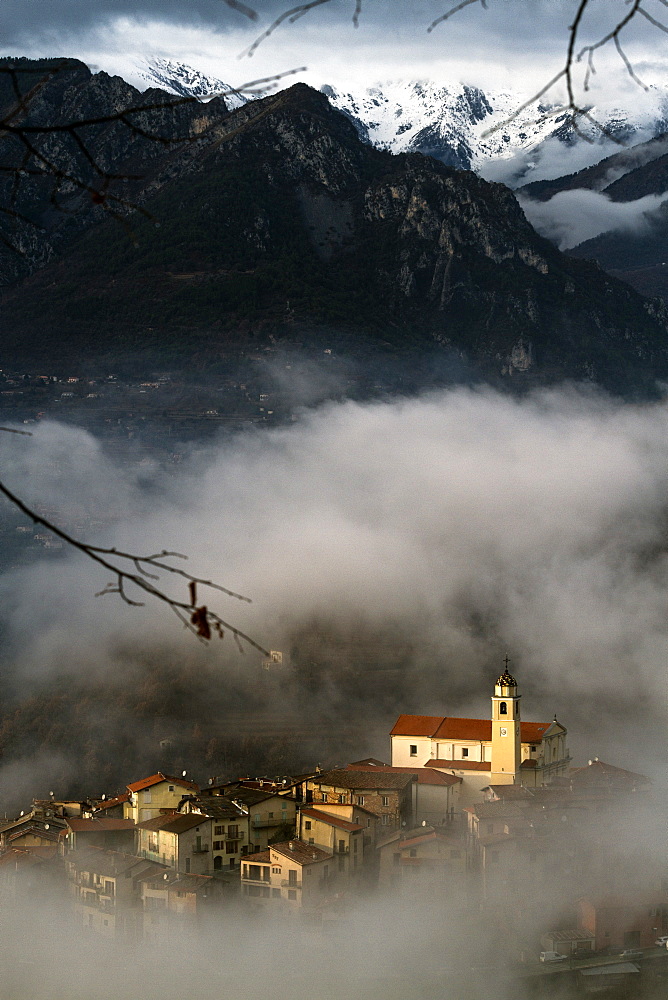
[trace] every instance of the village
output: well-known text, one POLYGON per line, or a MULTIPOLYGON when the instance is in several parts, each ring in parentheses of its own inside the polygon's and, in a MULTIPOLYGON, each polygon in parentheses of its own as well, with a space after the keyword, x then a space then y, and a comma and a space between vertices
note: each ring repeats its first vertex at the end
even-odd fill
POLYGON ((586 985, 632 979, 648 959, 668 960, 668 882, 662 850, 647 850, 648 838, 637 835, 652 821, 651 783, 643 776, 595 758, 574 767, 568 748, 566 727, 558 720, 532 722, 521 719, 521 695, 507 662, 493 687, 489 719, 401 715, 390 730, 391 764, 372 757, 301 775, 194 781, 187 773, 135 776, 120 793, 82 801, 62 801, 54 790, 47 800, 34 800, 17 817, 0 824, 0 889, 4 908, 29 893, 33 899, 55 890, 76 926, 88 933, 120 941, 157 942, 173 928, 199 928, 233 908, 303 924, 327 934, 362 897, 375 896, 394 904, 442 905, 454 920, 481 913, 502 931, 511 960, 539 975, 578 974, 586 985))

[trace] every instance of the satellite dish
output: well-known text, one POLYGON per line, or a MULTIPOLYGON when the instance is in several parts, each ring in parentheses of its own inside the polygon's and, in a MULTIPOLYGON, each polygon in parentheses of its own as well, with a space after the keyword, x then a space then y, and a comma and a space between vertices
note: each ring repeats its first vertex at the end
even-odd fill
POLYGON ((106 794, 103 793, 101 797, 102 801, 105 801, 106 799, 106 794))
POLYGON ((24 812, 23 809, 20 813, 20 817, 23 817, 24 816, 24 812))
POLYGON ((211 785, 213 784, 213 778, 209 778, 208 780, 208 784, 211 785))
POLYGON ((187 770, 183 770, 182 773, 182 777, 185 777, 187 772, 185 771, 187 770))
POLYGON ((421 825, 423 826, 421 827, 426 827, 427 824, 425 820, 423 820, 421 825))
POLYGON ((163 879, 166 880, 170 877, 166 871, 163 875, 163 879))
POLYGON ((48 830, 50 826, 49 822, 48 824, 47 822, 44 827, 45 830, 48 830))

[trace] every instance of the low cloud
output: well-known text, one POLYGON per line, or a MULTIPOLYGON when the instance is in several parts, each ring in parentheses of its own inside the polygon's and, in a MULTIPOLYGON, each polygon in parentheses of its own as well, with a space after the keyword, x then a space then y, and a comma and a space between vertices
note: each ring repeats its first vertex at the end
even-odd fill
POLYGON ((576 189, 557 193, 547 202, 536 201, 518 193, 518 200, 528 220, 540 234, 554 241, 561 250, 570 249, 587 240, 609 231, 639 233, 649 228, 653 214, 658 212, 668 196, 667 192, 654 195, 648 195, 634 201, 626 202, 612 201, 606 194, 586 189, 576 189))
MULTIPOLYGON (((110 505, 117 494, 123 520, 101 532, 99 540, 140 553, 175 547, 189 555, 189 568, 254 598, 250 607, 212 594, 209 605, 268 647, 290 652, 292 673, 267 694, 273 710, 291 720, 305 710, 347 724, 354 718, 385 734, 396 711, 485 715, 492 676, 507 650, 520 677, 529 718, 550 718, 555 711, 571 728, 574 749, 584 755, 612 753, 618 763, 641 770, 652 764, 651 744, 636 752, 636 726, 658 737, 665 723, 663 691, 667 636, 665 607, 668 567, 665 539, 668 486, 668 405, 629 406, 577 391, 539 393, 520 401, 485 390, 458 389, 394 403, 324 405, 287 428, 243 433, 193 454, 175 476, 155 481, 148 494, 120 469, 112 483, 97 445, 82 431, 45 424, 30 441, 2 439, 4 476, 10 485, 31 454, 32 490, 39 492, 43 465, 57 449, 62 476, 42 486, 56 512, 67 510, 69 462, 79 478, 78 501, 84 502, 80 464, 87 461, 91 497, 107 482, 110 505)), ((258 694, 256 653, 238 654, 229 639, 193 654, 193 640, 162 607, 127 608, 114 597, 93 597, 109 580, 83 558, 66 554, 6 573, 1 582, 6 657, 26 690, 48 677, 109 678, 110 686, 132 676, 131 659, 168 646, 172 659, 202 657, 207 670, 216 669, 235 706, 258 694)))

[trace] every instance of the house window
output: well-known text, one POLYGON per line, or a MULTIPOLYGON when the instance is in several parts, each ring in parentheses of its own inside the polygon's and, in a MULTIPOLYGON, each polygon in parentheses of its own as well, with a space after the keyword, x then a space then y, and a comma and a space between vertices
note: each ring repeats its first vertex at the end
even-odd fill
POLYGON ((280 874, 281 872, 281 868, 279 867, 272 867, 272 873, 275 874, 280 874))
POLYGON ((271 810, 268 814, 268 818, 271 819, 275 818, 274 817, 274 814, 271 810))
POLYGON ((344 852, 345 854, 345 840, 343 839, 339 839, 338 844, 339 853, 343 854, 344 852))
POLYGON ((224 833, 224 826, 222 825, 216 825, 214 828, 214 834, 217 835, 223 835, 224 833))
POLYGON ((239 837, 238 828, 238 824, 228 826, 228 837, 231 839, 235 839, 239 837))
POLYGON ((214 842, 213 840, 213 851, 217 851, 222 849, 221 843, 223 843, 219 840, 215 840, 214 842))
POLYGON ((304 826, 306 830, 311 830, 312 826, 311 825, 311 821, 305 821, 305 822, 304 826))
POLYGON ((143 793, 143 799, 144 803, 150 803, 151 801, 151 791, 152 790, 148 789, 143 793))
POLYGON ((339 804, 343 804, 345 801, 345 797, 343 794, 339 794, 338 796, 338 800, 339 804))
POLYGON ((191 859, 186 857, 185 862, 185 867, 186 873, 190 873, 191 863, 191 859))
POLYGON ((386 826, 389 825, 390 817, 386 814, 384 814, 383 813, 381 823, 382 821, 382 825, 386 826))
POLYGON ((296 885, 297 881, 297 870, 289 870, 288 875, 288 885, 296 885))
POLYGON ((418 749, 417 745, 410 745, 409 748, 409 753, 411 757, 417 756, 418 749))
POLYGON ((238 841, 228 841, 226 844, 226 854, 234 854, 238 853, 238 841))
POLYGON ((315 842, 313 837, 309 837, 308 839, 308 843, 312 846, 315 842))
POLYGON ((365 800, 364 796, 362 795, 357 795, 356 798, 356 804, 360 806, 364 806, 365 800))
POLYGON ((501 702, 499 708, 499 713, 502 715, 507 715, 507 703, 505 702, 501 702))
POLYGON ((389 800, 389 796, 384 795, 381 797, 382 805, 386 807, 390 804, 389 800))
POLYGON ((413 858, 417 857, 417 851, 414 847, 413 849, 410 849, 409 854, 410 857, 413 858))
POLYGON ((321 801, 323 802, 327 802, 327 793, 325 792, 321 792, 321 801))
POLYGON ((230 858, 229 866, 232 870, 235 866, 235 861, 233 857, 230 858))
POLYGON ((169 790, 170 792, 174 792, 175 788, 175 786, 173 785, 169 785, 169 790))
POLYGON ((462 758, 467 758, 469 755, 469 748, 465 747, 463 747, 461 751, 462 755, 462 758))

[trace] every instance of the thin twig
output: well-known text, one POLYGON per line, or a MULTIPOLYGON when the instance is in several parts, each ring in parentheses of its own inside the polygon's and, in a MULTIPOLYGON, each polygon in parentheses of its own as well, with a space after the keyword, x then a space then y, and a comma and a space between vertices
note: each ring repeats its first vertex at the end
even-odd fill
POLYGON ((134 607, 141 607, 144 603, 128 596, 125 588, 129 583, 146 594, 182 614, 186 625, 195 635, 208 638, 212 631, 227 629, 233 635, 240 649, 242 640, 265 655, 269 655, 268 651, 245 633, 203 606, 198 607, 192 602, 180 601, 170 596, 150 581, 160 578, 144 571, 132 572, 125 567, 139 563, 182 577, 192 584, 208 587, 240 600, 250 603, 250 599, 208 580, 195 576, 164 562, 165 558, 187 558, 181 554, 166 550, 145 556, 88 544, 79 540, 33 510, 4 484, 0 481, 0 492, 25 515, 35 523, 44 527, 71 547, 79 551, 111 573, 115 579, 95 595, 100 596, 115 593, 127 604, 134 607), (190 620, 185 620, 186 614, 190 620))

